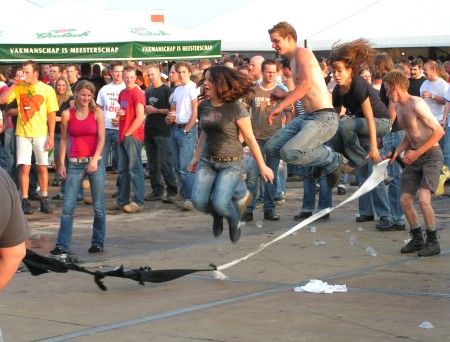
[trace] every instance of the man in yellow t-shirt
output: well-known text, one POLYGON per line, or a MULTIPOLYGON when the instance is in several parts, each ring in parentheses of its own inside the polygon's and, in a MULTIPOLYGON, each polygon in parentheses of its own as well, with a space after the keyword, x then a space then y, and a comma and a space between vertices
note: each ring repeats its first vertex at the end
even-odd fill
POLYGON ((59 109, 56 95, 54 89, 38 80, 38 72, 39 68, 38 64, 33 61, 28 61, 23 64, 23 79, 16 77, 11 87, 0 95, 0 104, 9 103, 16 99, 18 107, 18 117, 16 129, 17 159, 17 165, 20 165, 20 171, 19 176, 21 188, 22 200, 22 209, 26 215, 34 213, 28 198, 29 176, 31 164, 31 156, 34 151, 39 177, 39 182, 42 197, 40 207, 40 212, 51 213, 52 211, 48 203, 48 151, 54 147, 54 135, 56 111, 59 109))

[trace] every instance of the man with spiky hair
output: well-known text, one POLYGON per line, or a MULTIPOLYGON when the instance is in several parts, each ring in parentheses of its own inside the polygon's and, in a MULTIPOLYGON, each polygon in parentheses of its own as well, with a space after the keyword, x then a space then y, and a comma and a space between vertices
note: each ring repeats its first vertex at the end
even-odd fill
POLYGON ((298 47, 297 42, 297 35, 293 26, 286 22, 281 22, 269 30, 270 39, 273 47, 277 53, 290 60, 293 80, 296 88, 288 93, 277 89, 272 93, 273 100, 282 100, 271 112, 268 118, 270 126, 275 117, 281 114, 284 109, 300 99, 305 109, 305 118, 297 117, 276 133, 266 144, 264 149, 266 154, 283 160, 289 163, 305 166, 312 166, 316 168, 316 176, 320 175, 322 170, 327 174, 328 187, 333 188, 338 185, 341 173, 340 168, 343 160, 342 156, 323 145, 335 135, 338 125, 339 116, 334 108, 319 64, 315 56, 309 49, 298 47))

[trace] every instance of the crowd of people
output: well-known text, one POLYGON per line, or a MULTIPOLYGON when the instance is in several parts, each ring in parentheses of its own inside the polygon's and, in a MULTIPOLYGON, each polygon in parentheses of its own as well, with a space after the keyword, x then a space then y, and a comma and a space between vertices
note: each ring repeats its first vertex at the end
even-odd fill
MULTIPOLYGON (((450 107, 449 75, 450 63, 419 58, 394 61, 389 54, 377 52, 365 39, 334 45, 328 58, 318 60, 310 50, 298 46, 295 28, 283 21, 268 30, 272 46, 282 58, 274 60, 256 56, 244 60, 237 54, 225 54, 220 61, 203 60, 191 62, 135 64, 115 61, 108 64, 39 64, 31 60, 9 69, 8 79, 0 87, 1 117, 0 165, 12 179, 20 193, 22 214, 31 215, 34 211, 31 200, 40 200, 40 211, 49 215, 53 212, 48 190, 49 185, 60 187, 51 200, 64 200, 58 239, 51 255, 70 254, 74 210, 81 199, 94 208, 93 232, 89 254, 104 251, 107 210, 117 210, 132 214, 145 210, 145 201, 164 201, 186 211, 198 210, 211 215, 213 236, 222 234, 226 218, 231 242, 237 242, 241 236, 240 221, 253 221, 253 211, 261 206, 266 220, 273 221, 281 219, 276 207, 284 202, 287 178, 303 179, 304 193, 303 206, 293 218, 297 221, 310 217, 314 213, 316 189, 320 188, 318 210, 332 207, 332 189, 338 186, 338 195, 345 194, 347 174, 356 174, 360 186, 367 179, 374 164, 392 157, 388 170, 389 180, 360 198, 358 222, 373 221, 378 216, 377 229, 382 231, 403 230, 409 225, 412 240, 401 249, 402 253, 418 252, 421 257, 440 253, 431 198, 437 187, 442 165, 450 165, 450 135, 448 115, 450 107), (104 186, 107 171, 117 175, 114 205, 105 208, 104 186), (426 229, 425 240, 413 203, 417 193, 426 229), (55 178, 49 181, 49 151, 54 155, 55 178), (146 173, 153 192, 145 194, 146 173), (145 164, 142 159, 143 147, 148 158, 145 164), (90 187, 90 196, 83 194, 86 187, 90 187)), ((320 219, 330 220, 329 213, 320 219)), ((3 243, 0 238, 0 257, 3 243)))

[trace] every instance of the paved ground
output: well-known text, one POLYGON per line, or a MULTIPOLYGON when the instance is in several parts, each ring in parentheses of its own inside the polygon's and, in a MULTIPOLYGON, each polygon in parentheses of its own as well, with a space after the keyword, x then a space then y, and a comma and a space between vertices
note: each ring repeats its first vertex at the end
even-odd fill
MULTIPOLYGON (((107 292, 99 291, 91 276, 75 272, 64 274, 49 274, 33 277, 27 272, 19 273, 0 296, 0 325, 6 342, 35 341, 271 341, 450 341, 450 263, 449 198, 445 196, 433 199, 439 229, 442 255, 421 259, 414 255, 401 255, 399 251, 408 235, 404 232, 381 233, 374 228, 375 222, 355 223, 357 203, 353 202, 331 213, 331 220, 315 222, 316 233, 303 230, 280 241, 249 259, 226 270, 227 280, 217 281, 211 272, 203 272, 166 283, 141 285, 129 280, 106 278, 107 292), (306 284, 311 279, 320 279, 331 284, 346 284, 349 292, 330 294, 296 293, 293 287, 306 284), (377 257, 366 255, 365 249, 370 246, 377 250, 377 257), (418 327, 424 321, 430 322, 434 329, 422 329, 418 327), (321 247, 314 244, 316 238, 325 241, 321 247), (351 235, 357 237, 354 244, 348 243, 351 235)), ((243 256, 291 228, 296 223, 291 219, 301 206, 302 187, 300 182, 288 183, 287 202, 277 208, 283 218, 278 222, 263 221, 261 209, 255 210, 255 220, 246 224, 239 244, 230 244, 226 231, 218 240, 213 238, 210 229, 212 219, 198 212, 183 212, 168 204, 146 202, 146 211, 131 215, 108 212, 106 252, 94 256, 88 254, 92 221, 92 208, 80 203, 77 213, 73 239, 73 250, 92 270, 123 265, 127 267, 150 266, 154 269, 181 268, 207 268, 210 263, 221 265, 243 256), (262 221, 264 226, 257 228, 256 221, 262 221)), ((56 207, 54 215, 35 214, 29 218, 33 233, 32 248, 45 255, 53 247, 59 224, 62 202, 51 201, 56 207)), ((114 179, 110 174, 106 188, 108 204, 112 202, 114 179)), ((334 206, 348 197, 335 195, 333 201, 334 206)), ((349 193, 355 192, 355 187, 349 187, 349 193)), ((56 193, 56 188, 51 188, 51 194, 56 193)))

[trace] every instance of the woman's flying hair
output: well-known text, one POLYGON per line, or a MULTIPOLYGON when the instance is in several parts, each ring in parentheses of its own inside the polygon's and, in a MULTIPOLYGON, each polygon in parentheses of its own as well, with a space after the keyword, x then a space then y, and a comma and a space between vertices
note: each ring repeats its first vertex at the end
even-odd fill
POLYGON ((365 39, 361 38, 347 43, 338 44, 338 42, 333 45, 329 56, 328 63, 331 65, 336 62, 340 61, 344 63, 344 64, 347 69, 352 68, 352 75, 356 75, 359 68, 364 65, 366 66, 373 67, 374 57, 377 51, 371 47, 370 43, 365 39))
POLYGON ((239 99, 247 96, 254 92, 253 88, 254 82, 251 76, 231 68, 220 65, 216 65, 204 70, 201 78, 197 86, 202 90, 198 98, 200 100, 207 98, 205 92, 202 86, 205 80, 206 74, 209 70, 211 81, 216 87, 217 98, 224 102, 233 102, 239 99))

